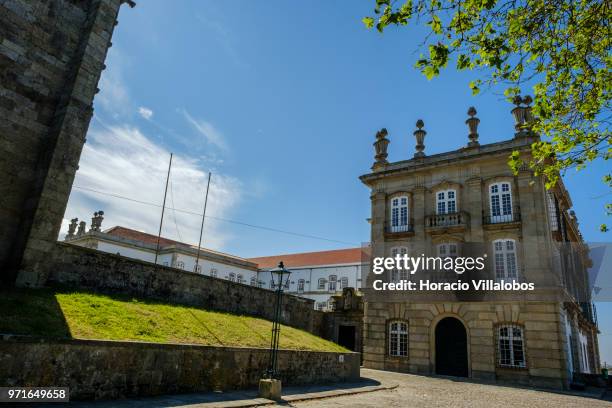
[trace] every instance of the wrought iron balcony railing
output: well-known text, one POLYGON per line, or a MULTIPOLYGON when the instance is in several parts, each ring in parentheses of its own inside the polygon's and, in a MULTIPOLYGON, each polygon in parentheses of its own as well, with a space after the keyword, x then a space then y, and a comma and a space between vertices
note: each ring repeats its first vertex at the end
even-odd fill
POLYGON ((413 233, 414 231, 414 227, 412 223, 411 223, 404 225, 392 225, 391 223, 387 222, 385 224, 385 233, 388 234, 400 234, 413 233))
POLYGON ((431 228, 443 227, 462 226, 468 224, 468 214, 464 212, 456 212, 454 213, 440 214, 430 215, 426 217, 425 222, 425 228, 431 228))
POLYGON ((513 223, 521 221, 520 210, 519 206, 515 206, 511 208, 511 213, 503 213, 503 211, 497 212, 492 212, 491 210, 487 210, 483 217, 483 224, 488 224, 486 225, 494 224, 513 223))

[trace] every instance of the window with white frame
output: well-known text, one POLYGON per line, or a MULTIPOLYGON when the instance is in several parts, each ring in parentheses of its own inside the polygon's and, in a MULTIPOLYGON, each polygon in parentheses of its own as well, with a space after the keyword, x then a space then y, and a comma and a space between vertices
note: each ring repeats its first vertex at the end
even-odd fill
POLYGON ((335 303, 331 298, 327 303, 327 310, 330 311, 334 311, 335 309, 335 303))
MULTIPOLYGON (((408 271, 402 268, 399 269, 395 268, 390 270, 390 281, 396 283, 402 280, 407 280, 409 276, 408 271)), ((407 254, 407 247, 392 247, 391 250, 391 257, 395 258, 398 255, 403 256, 407 254)))
POLYGON ((184 269, 185 265, 183 261, 179 261, 176 263, 176 267, 179 269, 184 269))
POLYGON ((340 289, 343 289, 348 287, 348 277, 342 277, 340 281, 340 289))
POLYGON ((253 286, 257 286, 258 284, 256 277, 251 277, 250 281, 250 285, 253 286))
POLYGON ((507 222, 512 221, 512 201, 511 186, 509 182, 501 182, 490 185, 489 189, 490 207, 491 222, 495 223, 500 222, 507 222))
POLYGON ((335 292, 337 289, 337 276, 335 275, 331 275, 329 276, 328 285, 328 290, 331 292, 335 292))
POLYGON ((235 273, 229 273, 229 280, 233 282, 237 281, 236 280, 236 276, 235 273))
POLYGON ((581 356, 581 371, 585 373, 589 373, 590 371, 587 337, 581 332, 579 332, 579 337, 580 351, 579 355, 581 356))
POLYGON ((317 310, 322 311, 323 311, 326 305, 326 302, 317 302, 316 307, 317 310))
POLYGON ((196 264, 195 266, 194 264, 194 272, 197 273, 201 273, 202 271, 201 265, 196 264))
POLYGON ((437 214, 451 214, 457 212, 456 197, 456 190, 445 190, 437 192, 436 197, 436 210, 437 214))
POLYGON ((516 242, 512 239, 501 239, 493 241, 495 276, 497 280, 505 279, 506 280, 514 280, 518 278, 516 248, 516 242))
POLYGON ((522 368, 526 367, 524 344, 524 340, 523 327, 516 325, 503 325, 498 328, 498 364, 503 367, 522 368))
POLYGON ((393 321, 389 323, 389 355, 394 356, 404 357, 408 355, 408 324, 403 321, 393 321))
POLYGON ((213 268, 211 268, 210 272, 210 276, 216 278, 217 276, 217 269, 213 268))
POLYGON ((163 261, 163 266, 168 266, 168 262, 166 260, 164 263, 163 261))
POLYGON ((442 258, 451 257, 457 257, 459 253, 459 248, 458 243, 441 243, 437 245, 437 248, 438 256, 442 258))
POLYGON ((240 283, 245 283, 245 282, 244 278, 242 274, 238 274, 237 277, 237 282, 240 283))
POLYGON ((547 191, 546 195, 547 195, 548 210, 550 226, 552 231, 558 231, 559 229, 558 203, 553 192, 547 191))
POLYGON ((299 279, 298 282, 297 287, 297 291, 300 293, 304 292, 305 282, 305 280, 303 279, 299 279))
POLYGON ((396 197, 391 200, 391 232, 399 232, 407 230, 408 226, 408 196, 402 196, 400 197, 396 197))
POLYGON ((318 286, 317 286, 319 290, 324 290, 326 285, 326 281, 325 278, 319 278, 318 281, 318 286))

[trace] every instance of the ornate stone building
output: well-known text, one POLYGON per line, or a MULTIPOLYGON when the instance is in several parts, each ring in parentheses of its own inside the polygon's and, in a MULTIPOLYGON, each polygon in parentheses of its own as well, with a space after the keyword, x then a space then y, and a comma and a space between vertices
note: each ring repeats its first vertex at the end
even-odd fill
MULTIPOLYGON (((376 154, 372 172, 361 176, 361 181, 371 189, 371 227, 372 257, 386 257, 398 254, 456 257, 471 251, 487 253, 486 266, 478 278, 534 283, 536 289, 527 293, 491 291, 467 294, 456 293, 443 296, 435 292, 375 291, 372 286, 375 279, 394 282, 415 278, 401 270, 387 271, 385 275, 375 275, 370 271, 364 279, 365 316, 363 357, 365 367, 404 372, 450 375, 518 382, 540 386, 568 387, 574 372, 594 373, 599 371, 598 332, 586 269, 589 264, 588 249, 581 236, 568 192, 561 181, 551 190, 547 191, 543 180, 524 167, 515 176, 507 164, 511 152, 519 151, 522 158, 529 158, 530 144, 539 138, 529 128, 531 114, 530 97, 516 99, 513 111, 516 133, 510 140, 482 145, 478 141, 476 109, 470 108, 467 122, 469 133, 465 146, 453 151, 429 156, 425 154, 425 132, 422 120, 417 121, 416 152, 412 159, 391 163, 386 160, 389 142, 385 128, 377 133, 374 145, 376 154)), ((472 277, 466 272, 460 279, 467 281, 472 277)))

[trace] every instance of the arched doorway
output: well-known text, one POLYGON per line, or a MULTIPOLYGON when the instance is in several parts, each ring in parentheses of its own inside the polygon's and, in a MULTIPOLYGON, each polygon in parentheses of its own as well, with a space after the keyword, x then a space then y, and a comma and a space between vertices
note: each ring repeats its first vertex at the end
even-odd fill
POLYGON ((465 327, 461 321, 452 317, 446 317, 439 321, 435 329, 435 360, 436 374, 453 376, 468 377, 468 364, 467 335, 465 327))

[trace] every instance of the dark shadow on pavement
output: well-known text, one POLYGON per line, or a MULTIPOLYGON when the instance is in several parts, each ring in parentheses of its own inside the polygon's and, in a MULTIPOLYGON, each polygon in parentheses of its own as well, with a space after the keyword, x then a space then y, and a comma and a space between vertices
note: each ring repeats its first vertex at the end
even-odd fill
MULTIPOLYGON (((264 405, 273 404, 271 400, 259 398, 257 389, 249 389, 224 392, 209 392, 169 395, 155 397, 135 398, 107 401, 75 401, 68 403, 53 403, 33 405, 29 404, 19 405, 23 407, 63 407, 78 408, 82 407, 105 408, 162 408, 201 404, 212 404, 209 406, 221 406, 226 407, 237 406, 264 405)), ((324 395, 316 398, 332 397, 336 392, 342 395, 362 392, 368 388, 382 385, 379 381, 368 378, 363 378, 354 382, 342 382, 325 384, 283 387, 283 401, 279 401, 278 404, 289 405, 294 401, 309 399, 308 395, 323 393, 324 395)))

